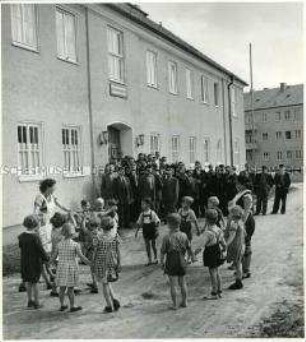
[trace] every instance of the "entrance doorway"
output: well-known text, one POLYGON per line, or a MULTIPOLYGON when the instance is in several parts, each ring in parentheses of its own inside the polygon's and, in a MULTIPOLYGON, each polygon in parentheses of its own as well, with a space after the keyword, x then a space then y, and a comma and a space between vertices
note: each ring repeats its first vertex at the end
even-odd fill
POLYGON ((133 138, 132 131, 131 127, 123 123, 119 122, 115 122, 107 126, 108 134, 108 157, 109 161, 114 161, 118 160, 127 155, 132 156, 134 155, 133 146, 133 138))

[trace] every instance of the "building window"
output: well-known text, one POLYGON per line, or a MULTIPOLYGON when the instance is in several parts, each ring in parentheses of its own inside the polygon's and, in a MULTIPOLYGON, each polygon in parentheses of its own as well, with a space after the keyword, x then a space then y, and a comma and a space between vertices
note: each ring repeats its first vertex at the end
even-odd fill
POLYGON ((42 160, 42 143, 41 124, 22 124, 18 125, 17 129, 18 143, 18 154, 19 166, 23 175, 34 175, 41 174, 42 160))
POLYGON ((33 50, 37 50, 38 46, 37 39, 37 9, 36 5, 32 4, 11 4, 11 25, 12 39, 13 43, 33 50))
POLYGON ((302 159, 303 157, 302 150, 296 150, 296 159, 302 159))
POLYGON ((295 130, 295 137, 296 139, 300 139, 301 137, 301 130, 295 130))
POLYGON ((287 151, 287 159, 292 159, 292 151, 287 151))
POLYGON ((67 173, 81 173, 81 154, 80 131, 80 127, 66 127, 62 129, 62 142, 64 157, 64 171, 67 173))
POLYGON ((117 82, 124 83, 124 62, 123 39, 123 34, 122 32, 111 27, 107 27, 108 50, 108 59, 109 79, 117 82))
POLYGON ((159 137, 160 138, 158 134, 151 134, 150 137, 150 153, 155 155, 155 153, 160 151, 160 141, 159 137))
POLYGON ((268 133, 263 133, 262 136, 262 140, 268 140, 268 133))
POLYGON ((153 52, 148 50, 146 54, 146 58, 147 74, 147 84, 150 86, 157 88, 157 54, 153 52))
POLYGON ((298 121, 299 119, 299 111, 300 113, 299 109, 295 109, 293 115, 293 119, 294 121, 298 121))
POLYGON ((285 138, 289 140, 292 139, 291 132, 292 131, 285 131, 285 138))
POLYGON ((276 134, 276 139, 281 139, 282 137, 282 132, 281 131, 277 131, 276 134))
POLYGON ((172 162, 177 162, 179 160, 180 152, 180 136, 176 135, 172 136, 171 144, 172 144, 171 148, 172 152, 172 162))
POLYGON ((265 152, 264 151, 263 156, 264 161, 269 161, 270 159, 270 153, 269 152, 265 152))
POLYGON ((267 113, 262 113, 262 120, 263 122, 267 122, 267 113))
POLYGON ((209 103, 209 87, 208 78, 204 76, 201 76, 201 101, 205 103, 209 103))
POLYGON ((177 68, 177 64, 174 62, 169 61, 168 64, 168 70, 169 92, 173 94, 177 94, 178 92, 178 87, 177 85, 178 81, 177 68))
POLYGON ((196 157, 196 137, 189 137, 189 149, 190 163, 193 164, 195 163, 196 157))
POLYGON ((234 164, 238 166, 239 164, 240 166, 240 152, 239 139, 235 139, 234 142, 234 164))
POLYGON ((277 160, 282 160, 283 158, 283 152, 282 151, 278 151, 277 154, 277 160))
POLYGON ((284 114, 284 118, 287 122, 288 121, 291 119, 291 112, 289 111, 285 111, 284 114))
POLYGON ((220 163, 221 163, 222 157, 222 142, 220 138, 217 143, 217 162, 220 163))
POLYGON ((56 11, 56 23, 57 45, 57 56, 62 59, 69 61, 76 62, 77 58, 76 57, 76 20, 74 15, 65 11, 61 9, 57 8, 56 11))
POLYGON ((204 138, 203 143, 203 158, 205 163, 209 163, 210 161, 210 142, 209 138, 204 138))
POLYGON ((186 68, 186 94, 187 98, 192 99, 193 99, 193 78, 192 71, 190 69, 186 68))
POLYGON ((246 116, 246 123, 249 124, 250 124, 252 120, 251 121, 251 116, 252 115, 248 114, 246 116))
POLYGON ((281 119, 281 113, 280 112, 276 112, 275 115, 275 121, 280 121, 281 119))
POLYGON ((248 144, 252 143, 252 130, 246 130, 245 133, 245 142, 248 144))
POLYGON ((219 106, 219 84, 215 82, 214 83, 214 102, 215 106, 219 106))

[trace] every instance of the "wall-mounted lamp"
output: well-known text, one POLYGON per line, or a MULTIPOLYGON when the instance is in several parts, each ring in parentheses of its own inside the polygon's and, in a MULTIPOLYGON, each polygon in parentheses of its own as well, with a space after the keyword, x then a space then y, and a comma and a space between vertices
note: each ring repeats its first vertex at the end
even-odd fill
POLYGON ((108 140, 109 136, 108 131, 102 131, 99 135, 99 142, 101 145, 109 143, 108 142, 108 140))
POLYGON ((144 145, 144 134, 141 134, 137 136, 136 139, 136 143, 137 147, 144 145))

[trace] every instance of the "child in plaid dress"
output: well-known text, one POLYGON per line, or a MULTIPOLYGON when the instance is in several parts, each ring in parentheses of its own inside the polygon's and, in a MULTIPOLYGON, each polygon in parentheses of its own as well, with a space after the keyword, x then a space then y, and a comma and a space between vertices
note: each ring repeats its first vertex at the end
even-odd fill
POLYGON ((68 289, 68 295, 70 303, 70 312, 82 310, 82 306, 75 306, 74 287, 77 286, 79 277, 79 269, 77 260, 77 256, 87 264, 90 264, 90 262, 82 253, 80 247, 78 243, 72 240, 75 230, 72 224, 68 223, 65 223, 62 228, 62 234, 65 238, 58 245, 55 252, 52 257, 51 262, 54 262, 58 256, 58 261, 56 277, 56 283, 60 288, 59 297, 61 306, 59 310, 64 312, 68 307, 65 303, 65 293, 67 287, 68 289))
POLYGON ((113 219, 107 216, 102 218, 101 225, 103 231, 99 232, 94 241, 94 246, 93 267, 99 284, 102 284, 104 297, 107 305, 104 309, 105 314, 116 311, 120 308, 120 302, 115 297, 114 292, 110 283, 118 280, 118 274, 121 270, 121 259, 119 246, 120 242, 118 234, 114 234, 113 227, 113 219))

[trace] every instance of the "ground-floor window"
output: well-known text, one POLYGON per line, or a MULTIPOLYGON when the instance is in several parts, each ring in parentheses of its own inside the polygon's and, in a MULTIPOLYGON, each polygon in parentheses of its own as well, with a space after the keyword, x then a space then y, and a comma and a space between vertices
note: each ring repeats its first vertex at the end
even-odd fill
POLYGON ((239 139, 235 139, 234 142, 234 165, 240 165, 240 150, 239 139))
POLYGON ((270 153, 268 152, 264 152, 263 155, 263 160, 265 161, 269 161, 270 159, 270 153))
POLYGON ((64 159, 64 171, 70 173, 81 173, 81 152, 80 131, 80 127, 74 126, 69 127, 67 126, 62 129, 62 140, 64 159))
POLYGON ((277 160, 282 160, 283 158, 283 152, 282 151, 278 151, 277 154, 277 160))
POLYGON ((17 129, 18 143, 18 158, 19 168, 21 169, 21 173, 25 175, 36 175, 41 173, 42 161, 42 128, 40 124, 30 123, 23 123, 18 125, 17 129))
POLYGON ((172 162, 177 162, 179 160, 180 152, 180 136, 178 135, 173 135, 172 138, 171 142, 172 152, 172 162))
POLYGON ((196 155, 196 137, 192 136, 190 137, 189 138, 189 160, 190 164, 194 164, 195 163, 196 155))
POLYGON ((204 138, 203 143, 203 157, 204 163, 209 163, 210 161, 210 139, 208 138, 204 138))
POLYGON ((151 154, 155 154, 155 153, 160 151, 160 136, 157 134, 152 133, 150 136, 150 152, 151 154))

